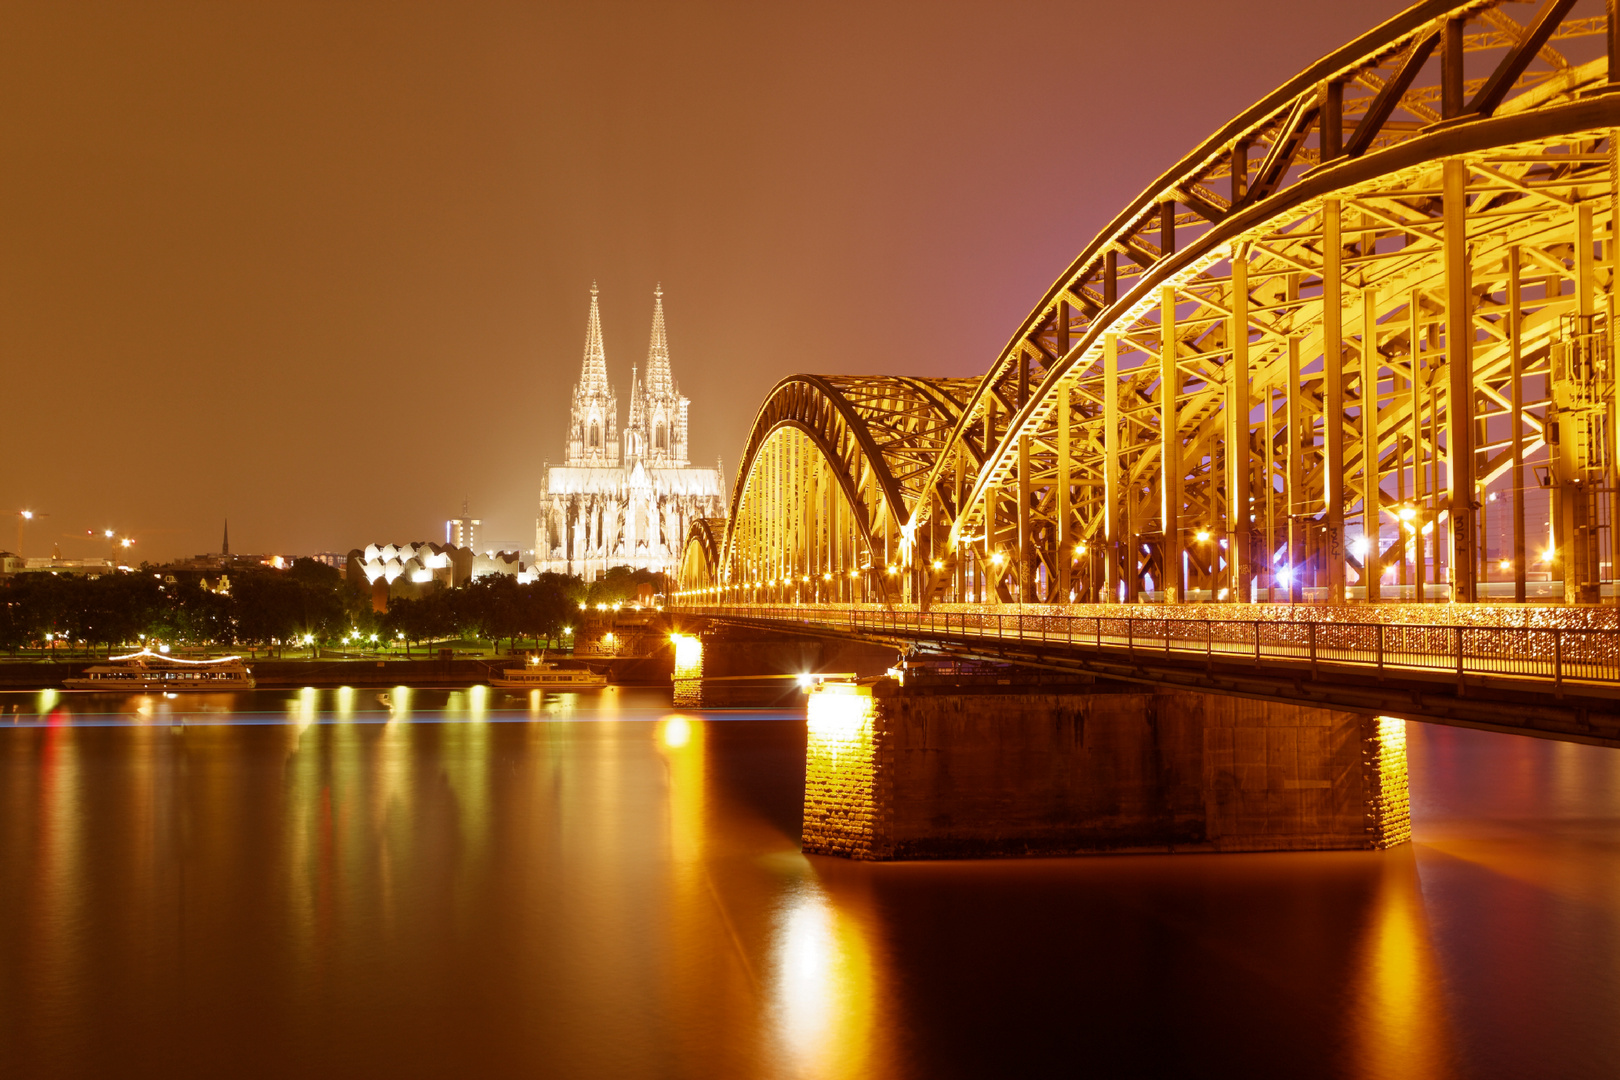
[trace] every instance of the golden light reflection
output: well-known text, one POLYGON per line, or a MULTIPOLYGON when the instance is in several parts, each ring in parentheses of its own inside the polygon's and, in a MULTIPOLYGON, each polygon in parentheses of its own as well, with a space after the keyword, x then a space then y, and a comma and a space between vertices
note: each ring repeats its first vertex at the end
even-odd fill
POLYGON ((841 1078, 868 1075, 878 999, 873 955, 861 923, 829 898, 821 883, 811 878, 800 883, 780 910, 773 942, 771 991, 773 1024, 779 1050, 791 1061, 794 1075, 841 1078))
POLYGON ((396 686, 392 690, 384 692, 378 695, 379 701, 390 714, 390 723, 396 720, 403 721, 410 721, 412 714, 412 691, 410 687, 402 686, 396 686))
POLYGON ((1372 1077, 1420 1077, 1436 1080, 1453 1074, 1444 992, 1430 936, 1415 858, 1409 847, 1389 854, 1362 945, 1356 1007, 1352 1010, 1353 1036, 1361 1063, 1360 1075, 1372 1077))
POLYGON ((691 723, 686 717, 677 715, 667 718, 662 724, 662 741, 665 746, 672 749, 678 749, 686 746, 691 739, 691 723))
POLYGON ((289 699, 288 704, 289 719, 300 736, 314 723, 318 715, 318 691, 313 687, 303 687, 296 698, 289 699))
POLYGON ((337 717, 341 722, 349 722, 353 720, 354 713, 355 691, 353 687, 344 686, 335 690, 335 709, 337 717))

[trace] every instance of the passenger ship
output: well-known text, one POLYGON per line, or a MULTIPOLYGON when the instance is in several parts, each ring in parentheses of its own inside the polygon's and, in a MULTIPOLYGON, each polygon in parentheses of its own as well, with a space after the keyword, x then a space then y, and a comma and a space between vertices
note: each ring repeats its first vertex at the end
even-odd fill
POLYGON ((125 691, 219 691, 255 688, 256 684, 251 671, 239 656, 202 660, 191 660, 163 655, 146 648, 137 653, 111 658, 107 663, 91 666, 79 675, 64 680, 65 688, 74 690, 125 691))
POLYGON ((545 689, 574 690, 603 688, 608 685, 608 677, 583 667, 565 667, 540 659, 531 659, 530 663, 520 668, 509 668, 490 678, 490 685, 495 688, 512 689, 545 689))

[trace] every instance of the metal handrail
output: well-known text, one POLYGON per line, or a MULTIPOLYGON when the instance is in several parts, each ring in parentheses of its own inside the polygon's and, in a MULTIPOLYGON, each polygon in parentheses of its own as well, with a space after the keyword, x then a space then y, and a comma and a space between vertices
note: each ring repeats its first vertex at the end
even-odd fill
POLYGON ((1201 658, 1207 669, 1222 659, 1259 665, 1267 661, 1293 661, 1308 665, 1314 677, 1322 667, 1361 669, 1377 673, 1425 671, 1463 681, 1468 677, 1495 676, 1550 681, 1558 691, 1567 683, 1620 684, 1620 630, 1597 628, 1474 626, 1434 623, 1416 624, 1280 619, 1178 618, 1127 612, 1096 614, 910 611, 897 608, 803 604, 682 607, 693 614, 787 621, 851 631, 905 632, 942 640, 992 639, 1057 643, 1102 651, 1120 649, 1134 659, 1145 646, 1165 657, 1201 658))

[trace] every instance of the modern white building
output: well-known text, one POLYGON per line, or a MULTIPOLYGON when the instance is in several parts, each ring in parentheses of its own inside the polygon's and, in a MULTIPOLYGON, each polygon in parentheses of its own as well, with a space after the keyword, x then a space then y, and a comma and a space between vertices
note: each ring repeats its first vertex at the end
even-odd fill
POLYGON ((695 467, 689 462, 689 399, 680 394, 672 375, 661 288, 657 289, 645 376, 632 367, 628 423, 620 433, 616 391, 608 382, 597 289, 593 283, 581 377, 574 390, 564 466, 544 466, 534 557, 534 570, 578 574, 590 580, 612 565, 673 573, 690 521, 723 515, 726 501, 722 467, 695 467))

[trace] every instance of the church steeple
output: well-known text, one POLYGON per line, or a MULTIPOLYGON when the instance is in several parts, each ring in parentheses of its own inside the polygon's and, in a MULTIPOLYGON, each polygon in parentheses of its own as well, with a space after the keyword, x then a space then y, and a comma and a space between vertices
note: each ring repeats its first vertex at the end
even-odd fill
POLYGON ((580 379, 574 390, 566 461, 569 466, 617 466, 620 462, 616 396, 608 382, 597 287, 594 281, 592 287, 585 348, 580 379))
POLYGON ((221 552, 222 556, 229 556, 230 553, 228 527, 228 519, 225 519, 222 540, 222 545, 221 552))
POLYGON ((655 305, 647 364, 646 393, 650 396, 669 396, 674 391, 664 314, 662 304, 661 282, 655 289, 655 305))
POLYGON ((599 308, 597 283, 592 282, 587 334, 581 376, 576 392, 585 395, 605 393, 608 388, 604 347, 599 308))
POLYGON ((643 400, 644 388, 638 381, 637 368, 633 365, 630 398, 630 410, 624 437, 625 461, 626 466, 646 456, 647 442, 646 419, 643 400))
POLYGON ((655 290, 655 303, 647 364, 647 373, 640 392, 644 429, 641 445, 649 465, 660 468, 688 466, 688 401, 679 393, 672 376, 661 284, 655 290))

